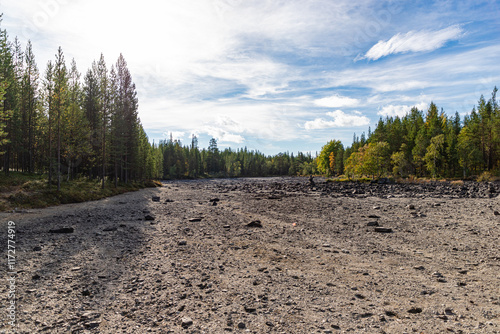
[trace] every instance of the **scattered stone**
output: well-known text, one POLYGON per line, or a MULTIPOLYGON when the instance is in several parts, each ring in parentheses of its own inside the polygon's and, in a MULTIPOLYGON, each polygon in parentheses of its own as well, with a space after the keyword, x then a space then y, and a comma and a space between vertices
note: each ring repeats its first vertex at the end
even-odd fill
POLYGON ((376 215, 368 215, 368 218, 373 219, 380 219, 380 216, 376 215))
POLYGON ((422 308, 417 307, 413 307, 406 312, 413 314, 417 314, 422 313, 423 309, 422 311, 422 308))
POLYGON ((179 246, 183 246, 187 245, 187 241, 185 240, 182 240, 178 241, 178 243, 179 246))
POLYGON ((159 202, 160 201, 160 197, 158 196, 152 196, 152 201, 155 202, 159 202))
POLYGON ((72 233, 74 232, 74 228, 72 227, 64 227, 60 228, 54 229, 49 230, 49 233, 64 234, 68 233, 72 233))
POLYGON ((371 221, 373 222, 369 222, 368 221, 367 226, 379 226, 379 223, 376 221, 371 221))
POLYGON ((187 317, 183 317, 181 320, 181 325, 183 328, 187 328, 191 326, 192 324, 193 326, 193 320, 191 318, 187 317))
POLYGON ((268 195, 268 199, 273 200, 278 200, 282 198, 279 196, 274 195, 270 195, 269 197, 268 195))
POLYGON ((175 201, 171 199, 166 199, 164 203, 171 203, 175 201))
POLYGON ((414 266, 413 269, 420 270, 425 270, 425 267, 423 266, 414 266))
POLYGON ((84 323, 85 328, 88 329, 93 329, 99 327, 100 323, 100 321, 94 321, 90 322, 84 323))
POLYGON ((153 221, 155 220, 155 216, 154 216, 150 214, 149 214, 145 216, 145 220, 148 221, 153 221))
POLYGON ((495 210, 494 213, 495 216, 499 216, 500 214, 500 212, 495 210))
POLYGON ((245 306, 244 308, 247 313, 256 313, 256 308, 251 306, 245 306))
POLYGON ((105 232, 108 232, 117 231, 117 227, 115 226, 111 226, 109 227, 105 228, 101 231, 105 232))
POLYGON ((410 204, 406 207, 410 210, 415 210, 415 206, 412 204, 410 204))
POLYGON ((240 329, 245 329, 246 327, 245 323, 241 322, 239 323, 238 323, 237 327, 240 329))
POLYGON ((37 252, 42 250, 42 247, 40 246, 35 246, 33 249, 33 251, 37 252))
POLYGON ((396 317, 399 315, 396 312, 388 310, 386 310, 385 313, 387 316, 392 317, 396 317))
POLYGON ((256 220, 251 222, 246 225, 247 227, 258 228, 262 228, 263 226, 260 220, 256 220))
POLYGON ((448 315, 455 315, 455 313, 454 313, 452 308, 446 308, 445 310, 445 314, 448 315))
POLYGON ((187 221, 192 222, 198 222, 202 221, 203 218, 201 217, 197 217, 195 218, 191 218, 187 221))
POLYGON ((390 228, 380 227, 376 227, 374 230, 375 232, 380 233, 391 233, 394 231, 390 228))

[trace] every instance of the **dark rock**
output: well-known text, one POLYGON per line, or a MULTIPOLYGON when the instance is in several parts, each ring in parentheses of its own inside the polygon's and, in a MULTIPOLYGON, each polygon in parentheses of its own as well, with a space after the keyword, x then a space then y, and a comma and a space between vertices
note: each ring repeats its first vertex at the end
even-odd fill
POLYGON ((152 196, 152 201, 155 202, 159 202, 160 201, 160 197, 158 196, 152 196))
POLYGON ((83 296, 90 296, 91 294, 89 290, 83 290, 82 293, 83 296))
POLYGON ((117 227, 116 226, 113 226, 105 228, 104 227, 103 232, 106 232, 117 231, 117 227))
POLYGON ((379 219, 380 217, 381 216, 373 215, 369 215, 368 218, 373 219, 379 219))
POLYGON ((199 217, 195 218, 191 218, 187 221, 192 222, 198 222, 202 221, 203 218, 202 217, 199 217))
POLYGON ((499 216, 500 214, 500 212, 498 211, 494 211, 494 215, 497 216, 499 216))
POLYGON ((183 246, 187 245, 187 241, 185 240, 180 240, 178 243, 179 246, 183 246))
POLYGON ((183 317, 181 320, 181 325, 183 328, 187 328, 191 326, 192 324, 193 326, 193 320, 191 318, 187 317, 183 317))
POLYGON ((151 221, 155 220, 155 216, 149 214, 145 216, 145 220, 147 221, 151 221))
POLYGON ((261 228, 263 227, 261 221, 257 220, 256 220, 254 221, 253 221, 247 224, 246 226, 249 227, 261 228))
POLYGON ((393 311, 388 310, 384 312, 386 313, 385 314, 390 317, 397 317, 397 313, 393 311))
POLYGON ((245 323, 241 322, 239 323, 238 323, 237 327, 240 329, 245 329, 246 327, 245 323))
POLYGON ((413 307, 406 312, 413 314, 417 314, 422 313, 423 309, 422 311, 422 308, 417 307, 413 307))
POLYGON ((32 276, 32 280, 38 280, 42 277, 40 275, 36 274, 32 276))
POLYGON ((390 228, 380 227, 376 227, 374 231, 378 233, 391 233, 394 231, 390 228))
POLYGON ((91 321, 93 322, 88 322, 84 324, 85 328, 88 329, 93 329, 99 327, 100 323, 100 321, 91 321))
POLYGON ((367 226, 379 226, 379 223, 376 221, 372 221, 374 222, 369 222, 368 221, 367 226))
POLYGON ((74 228, 72 227, 65 227, 61 228, 53 229, 49 230, 49 233, 58 233, 62 234, 67 233, 72 233, 74 232, 74 228))
POLYGON ((171 203, 175 201, 171 199, 166 199, 164 203, 171 203))
POLYGON ((213 198, 208 201, 214 203, 214 202, 218 202, 221 200, 218 198, 213 198))
POLYGON ((245 306, 244 308, 247 313, 256 313, 256 308, 251 306, 245 306))
POLYGON ((40 246, 35 246, 33 249, 33 251, 41 251, 42 249, 42 247, 40 246))

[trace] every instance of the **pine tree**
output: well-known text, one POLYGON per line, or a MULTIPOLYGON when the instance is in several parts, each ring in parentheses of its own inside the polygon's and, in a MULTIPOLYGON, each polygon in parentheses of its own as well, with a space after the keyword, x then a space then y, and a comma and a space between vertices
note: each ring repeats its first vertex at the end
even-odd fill
POLYGON ((61 125, 62 119, 67 107, 68 83, 67 70, 63 52, 61 47, 59 46, 54 65, 54 79, 53 102, 52 100, 56 121, 57 151, 57 190, 60 191, 61 187, 61 144, 62 127, 61 125))
POLYGON ((106 65, 103 54, 102 53, 97 66, 97 75, 99 91, 99 95, 98 102, 99 112, 101 120, 101 134, 100 136, 102 145, 101 150, 102 155, 101 157, 102 183, 101 187, 104 189, 105 185, 106 169, 106 135, 108 131, 109 116, 110 102, 110 95, 109 80, 106 65))
POLYGON ((48 160, 48 183, 50 188, 52 183, 53 165, 53 158, 52 153, 53 147, 53 135, 54 109, 53 99, 54 85, 54 67, 51 61, 49 61, 46 68, 44 82, 44 101, 46 113, 47 122, 47 126, 48 148, 46 156, 48 160))
POLYGON ((21 86, 21 108, 26 115, 26 124, 24 127, 23 136, 25 139, 24 151, 26 154, 24 161, 27 161, 27 171, 30 173, 34 172, 35 158, 35 139, 37 126, 38 112, 38 102, 39 98, 38 94, 39 76, 39 72, 35 61, 35 57, 33 53, 31 41, 28 42, 24 56, 25 63, 21 86))

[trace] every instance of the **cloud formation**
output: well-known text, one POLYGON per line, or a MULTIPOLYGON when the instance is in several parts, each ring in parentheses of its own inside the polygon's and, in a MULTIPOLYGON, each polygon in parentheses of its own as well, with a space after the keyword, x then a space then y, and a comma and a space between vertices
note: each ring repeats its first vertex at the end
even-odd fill
MULTIPOLYGON (((377 115, 389 117, 403 117, 410 112, 410 111, 413 107, 414 106, 404 105, 387 105, 383 107, 382 108, 382 109, 377 112, 377 115)), ((428 107, 428 103, 423 102, 416 105, 413 105, 419 110, 424 110, 428 107)))
POLYGON ((464 32, 462 28, 458 25, 454 25, 447 28, 435 31, 426 30, 420 31, 410 31, 405 34, 398 33, 387 41, 380 41, 376 44, 367 52, 363 58, 373 60, 377 60, 388 55, 400 53, 413 52, 432 51, 442 47, 446 43, 453 40, 457 40, 464 32))
POLYGON ((314 103, 319 106, 333 108, 353 107, 360 104, 360 100, 352 98, 343 96, 337 94, 330 97, 327 97, 315 100, 314 103))
POLYGON ((317 118, 312 121, 308 121, 304 124, 305 130, 311 130, 331 128, 354 127, 365 126, 369 124, 370 120, 365 116, 358 112, 355 112, 355 114, 347 114, 340 110, 336 110, 328 113, 326 115, 334 119, 332 120, 326 120, 322 118, 317 118))

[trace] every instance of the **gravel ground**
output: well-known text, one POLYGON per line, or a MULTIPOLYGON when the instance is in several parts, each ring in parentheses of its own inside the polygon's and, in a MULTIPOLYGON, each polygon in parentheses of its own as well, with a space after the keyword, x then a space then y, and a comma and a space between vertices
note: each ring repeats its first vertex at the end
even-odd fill
MULTIPOLYGON (((17 333, 496 333, 500 333, 500 196, 500 184, 466 184, 430 183, 414 185, 384 184, 327 183, 318 177, 312 185, 307 178, 240 179, 166 182, 162 188, 147 189, 98 201, 22 212, 0 214, 5 253, 8 220, 16 224, 15 284, 17 333)), ((2 311, 0 333, 14 333, 8 322, 9 284, 8 280, 0 288, 2 311)), ((0 274, 8 279, 7 259, 5 255, 0 274)))

